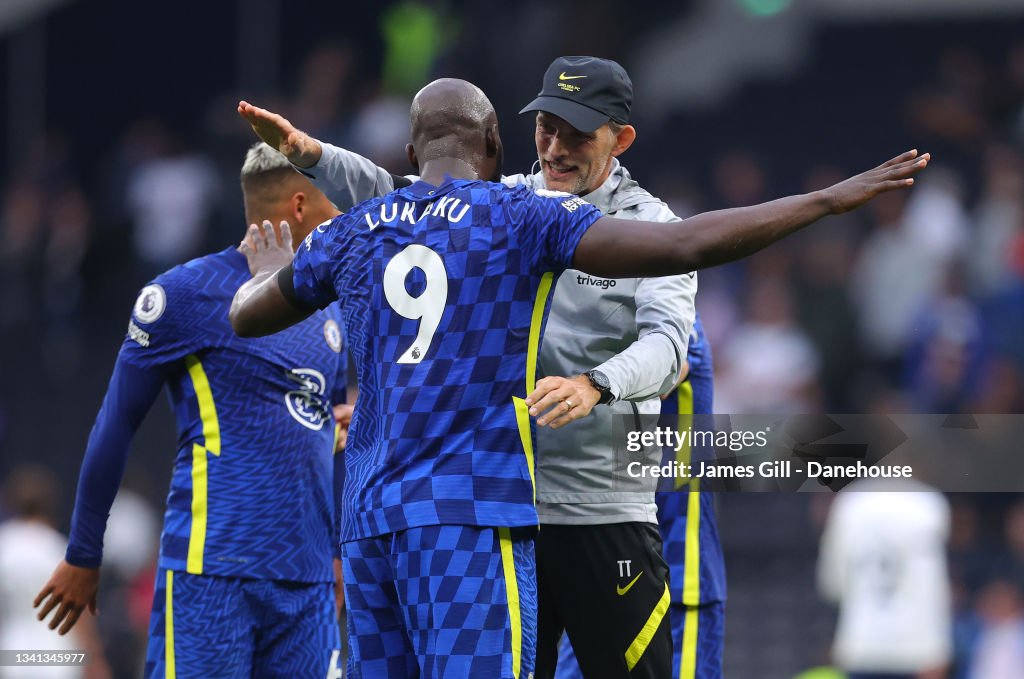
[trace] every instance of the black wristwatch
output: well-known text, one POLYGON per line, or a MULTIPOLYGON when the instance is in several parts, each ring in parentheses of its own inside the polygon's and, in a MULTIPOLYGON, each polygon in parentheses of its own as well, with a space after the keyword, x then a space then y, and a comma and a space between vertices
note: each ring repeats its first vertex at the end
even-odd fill
POLYGON ((605 374, 598 370, 591 370, 583 374, 588 378, 590 383, 600 394, 600 398, 597 404, 610 404, 614 399, 611 389, 610 381, 605 374))

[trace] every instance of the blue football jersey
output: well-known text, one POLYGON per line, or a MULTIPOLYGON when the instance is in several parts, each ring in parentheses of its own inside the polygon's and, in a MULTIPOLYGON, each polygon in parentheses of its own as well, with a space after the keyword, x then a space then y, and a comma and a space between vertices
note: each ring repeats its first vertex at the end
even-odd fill
MULTIPOLYGON (((677 491, 656 493, 659 525, 663 541, 663 552, 670 569, 670 589, 673 602, 692 606, 726 600, 726 581, 724 561, 714 509, 714 493, 699 491, 699 479, 692 479, 677 491)), ((711 349, 698 314, 688 347, 687 358, 689 365, 688 378, 662 402, 663 426, 681 427, 691 423, 688 419, 680 426, 680 418, 696 414, 709 415, 713 412, 713 370, 711 349)))
POLYGON ((307 582, 333 581, 332 560, 336 531, 333 492, 334 425, 330 405, 344 400, 346 362, 337 306, 321 311, 288 330, 264 338, 246 339, 235 336, 227 316, 235 291, 251 278, 244 255, 232 248, 177 266, 157 278, 140 292, 119 358, 141 368, 164 372, 178 428, 177 451, 167 503, 159 563, 164 568, 192 573, 307 582))
POLYGON ((293 266, 295 296, 305 305, 321 307, 340 299, 346 335, 358 373, 359 395, 348 439, 342 536, 351 541, 425 525, 536 526, 532 429, 524 397, 533 389, 540 336, 555 276, 571 265, 578 241, 601 212, 574 196, 486 182, 448 179, 439 187, 421 182, 367 202, 315 230, 298 249, 293 266))

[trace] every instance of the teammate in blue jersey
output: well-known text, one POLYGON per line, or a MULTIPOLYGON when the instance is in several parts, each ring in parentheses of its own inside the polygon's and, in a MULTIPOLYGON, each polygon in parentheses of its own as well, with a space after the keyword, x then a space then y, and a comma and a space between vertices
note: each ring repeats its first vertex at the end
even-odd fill
MULTIPOLYGON (((251 228, 243 246, 253 277, 238 290, 231 311, 232 325, 241 336, 259 336, 281 331, 339 298, 361 390, 348 443, 342 538, 352 677, 480 676, 525 678, 534 668, 536 587, 531 538, 536 522, 529 415, 539 339, 553 276, 569 266, 604 277, 631 277, 685 272, 743 257, 828 214, 853 209, 880 192, 909 186, 908 178, 928 163, 912 151, 819 193, 791 197, 753 207, 702 214, 680 223, 652 223, 608 218, 578 197, 487 182, 499 178, 502 152, 494 109, 480 90, 466 81, 446 79, 433 82, 416 95, 411 110, 413 141, 407 151, 422 180, 366 202, 307 236, 293 257, 289 226, 251 228)), ((558 401, 550 393, 535 403, 542 413, 558 401)))
MULTIPOLYGON (((724 604, 726 597, 725 565, 718 534, 712 494, 699 492, 699 479, 691 479, 674 492, 657 492, 658 518, 665 559, 669 567, 670 606, 669 611, 673 648, 672 677, 683 679, 719 679, 722 675, 722 659, 724 636, 724 604)), ((662 426, 685 430, 694 414, 711 415, 713 404, 713 370, 711 349, 698 313, 688 345, 686 373, 680 384, 663 399, 662 426)), ((562 637, 556 673, 557 679, 583 679, 572 647, 567 637, 562 637)), ((688 458, 691 451, 685 448, 680 454, 688 458)), ((679 460, 689 464, 689 459, 679 460)))
MULTIPOLYGON (((663 551, 669 567, 671 599, 670 616, 673 644, 673 676, 682 679, 719 679, 722 675, 722 658, 724 638, 724 609, 726 597, 725 566, 715 518, 712 493, 700 492, 699 478, 681 482, 689 487, 657 494, 659 528, 663 539, 663 551)), ((690 424, 694 415, 711 415, 713 404, 713 370, 711 349, 698 314, 691 337, 687 355, 688 371, 680 385, 664 399, 662 413, 668 420, 665 425, 682 430, 690 424)), ((679 455, 689 457, 693 452, 685 448, 679 455)))
MULTIPOLYGON (((49 626, 67 633, 86 606, 94 612, 107 516, 122 476, 131 438, 163 386, 167 385, 178 427, 178 442, 163 531, 146 666, 146 677, 325 677, 338 660, 340 641, 333 590, 338 539, 335 500, 335 429, 331 406, 345 401, 346 363, 337 306, 318 312, 290 330, 264 339, 239 339, 229 325, 228 310, 235 291, 249 276, 245 255, 234 246, 171 269, 143 288, 136 302, 103 404, 90 435, 82 467, 67 554, 35 601, 41 620, 56 609, 49 626)), ((247 219, 288 219, 302 235, 338 214, 337 209, 275 150, 259 143, 248 152, 241 176, 247 219)))

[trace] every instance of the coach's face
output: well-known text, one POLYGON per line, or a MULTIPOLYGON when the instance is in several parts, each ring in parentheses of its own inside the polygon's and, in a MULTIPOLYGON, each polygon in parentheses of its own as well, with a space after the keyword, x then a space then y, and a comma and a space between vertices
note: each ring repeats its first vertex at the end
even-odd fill
POLYGON ((592 132, 583 132, 575 128, 562 118, 548 112, 538 112, 536 118, 535 141, 546 187, 551 190, 556 190, 580 195, 584 195, 598 188, 607 179, 612 166, 612 158, 626 150, 635 138, 635 130, 630 125, 620 126, 615 132, 608 122, 592 132))

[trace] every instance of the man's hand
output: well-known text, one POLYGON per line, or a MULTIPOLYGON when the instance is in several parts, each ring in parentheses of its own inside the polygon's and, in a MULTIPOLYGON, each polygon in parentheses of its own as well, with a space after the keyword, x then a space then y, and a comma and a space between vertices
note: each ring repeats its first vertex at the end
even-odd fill
POLYGON ((552 429, 557 429, 564 425, 588 415, 601 398, 600 392, 592 386, 586 375, 579 375, 572 378, 556 377, 545 377, 538 381, 535 389, 526 399, 530 415, 538 418, 536 421, 538 426, 550 425, 552 429))
POLYGON ((347 441, 347 435, 354 410, 354 406, 349 404, 339 404, 332 407, 335 424, 336 439, 335 450, 336 453, 345 449, 347 441))
POLYGON ((264 220, 262 229, 255 224, 250 224, 245 238, 238 249, 247 257, 250 273, 255 277, 263 273, 273 273, 288 265, 294 257, 294 253, 289 224, 285 221, 280 222, 279 233, 275 232, 273 225, 269 220, 264 220))
POLYGON ((285 296, 280 287, 277 277, 279 271, 290 264, 294 256, 290 228, 286 221, 280 222, 280 233, 275 233, 273 226, 269 221, 264 221, 262 229, 252 224, 238 249, 246 256, 253 278, 242 285, 236 292, 229 311, 229 319, 236 334, 242 337, 260 337, 279 332, 309 317, 315 310, 299 308, 285 296))
POLYGON ((260 139, 286 156, 289 161, 298 167, 307 168, 314 166, 320 159, 322 151, 319 141, 294 127, 287 119, 280 115, 252 105, 245 101, 240 101, 237 108, 238 113, 247 121, 260 139))
POLYGON ((59 634, 64 635, 73 628, 86 606, 94 616, 97 612, 96 598, 99 586, 100 569, 96 568, 83 568, 74 566, 62 560, 49 580, 36 597, 33 603, 33 609, 45 603, 36 617, 42 622, 52 610, 57 609, 49 624, 51 631, 60 625, 59 634))
POLYGON ((336 620, 340 618, 342 609, 344 608, 345 600, 343 576, 343 567, 341 559, 334 557, 333 562, 334 575, 335 577, 334 586, 336 609, 336 620))
POLYGON ((828 198, 832 214, 839 214, 855 209, 881 193, 911 186, 914 182, 913 175, 925 168, 930 160, 930 154, 926 153, 919 158, 916 149, 902 154, 873 169, 845 180, 822 191, 828 198))

